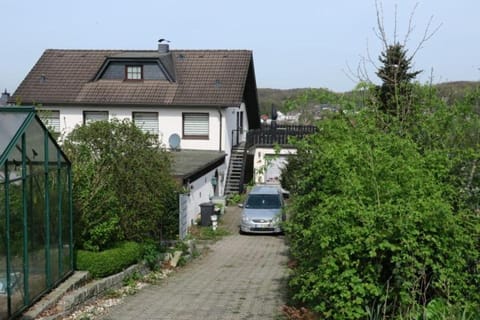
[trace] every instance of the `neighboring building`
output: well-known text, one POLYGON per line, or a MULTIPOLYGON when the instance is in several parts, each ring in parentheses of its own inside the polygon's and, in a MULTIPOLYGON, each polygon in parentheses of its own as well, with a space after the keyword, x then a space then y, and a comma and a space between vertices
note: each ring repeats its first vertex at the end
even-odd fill
POLYGON ((10 97, 10 92, 9 94, 5 88, 5 91, 1 94, 0 99, 0 106, 6 106, 8 101, 10 97))
POLYGON ((270 121, 270 124, 262 124, 261 129, 252 129, 247 134, 246 148, 247 152, 253 160, 253 181, 258 184, 271 183, 280 183, 282 171, 288 163, 289 156, 294 156, 297 152, 296 147, 289 142, 291 138, 303 139, 303 138, 318 131, 315 126, 299 125, 278 124, 277 121, 270 121))
POLYGON ((130 119, 142 129, 158 136, 159 143, 175 151, 175 174, 190 194, 194 211, 198 210, 197 205, 216 195, 223 196, 232 148, 244 142, 246 130, 260 127, 258 100, 252 52, 245 50, 170 50, 168 44, 160 43, 157 50, 46 50, 9 100, 10 102, 21 101, 23 105, 36 105, 47 111, 41 114, 47 125, 62 135, 69 134, 76 126, 92 121, 113 119, 130 119), (185 159, 189 159, 191 166, 184 166, 185 159))
POLYGON ((282 171, 288 163, 289 156, 296 155, 297 151, 294 147, 286 145, 277 150, 273 147, 261 146, 256 147, 252 153, 254 153, 254 175, 255 183, 262 184, 275 184, 280 182, 282 171))

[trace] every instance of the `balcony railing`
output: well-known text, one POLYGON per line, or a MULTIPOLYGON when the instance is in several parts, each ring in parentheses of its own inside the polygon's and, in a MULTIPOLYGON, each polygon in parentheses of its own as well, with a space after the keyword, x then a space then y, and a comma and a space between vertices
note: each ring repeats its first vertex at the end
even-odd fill
POLYGON ((258 129, 248 130, 246 138, 246 146, 249 147, 255 145, 268 145, 268 146, 277 144, 282 145, 288 145, 289 143, 288 139, 292 137, 301 138, 305 136, 316 132, 317 130, 316 126, 308 125, 274 125, 265 125, 258 129))

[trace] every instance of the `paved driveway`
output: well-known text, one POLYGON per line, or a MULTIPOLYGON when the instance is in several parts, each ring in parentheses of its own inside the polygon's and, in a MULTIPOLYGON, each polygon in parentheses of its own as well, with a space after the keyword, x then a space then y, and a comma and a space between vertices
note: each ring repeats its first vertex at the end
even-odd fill
POLYGON ((174 275, 168 278, 158 285, 154 285, 143 289, 135 295, 126 298, 123 303, 113 308, 105 318, 110 320, 173 319, 178 320, 199 319, 276 319, 280 313, 279 309, 284 302, 284 296, 287 273, 286 265, 287 261, 287 250, 282 236, 246 236, 238 234, 237 224, 239 212, 238 208, 230 208, 225 216, 227 221, 236 232, 232 235, 225 238, 210 246, 211 250, 207 255, 195 260, 174 275))

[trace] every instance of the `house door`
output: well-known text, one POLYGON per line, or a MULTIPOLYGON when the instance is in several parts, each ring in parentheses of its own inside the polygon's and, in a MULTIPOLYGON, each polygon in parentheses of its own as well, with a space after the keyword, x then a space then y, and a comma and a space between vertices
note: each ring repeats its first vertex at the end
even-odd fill
POLYGON ((238 143, 244 140, 243 135, 243 111, 240 111, 236 113, 236 143, 234 144, 240 144, 238 143))

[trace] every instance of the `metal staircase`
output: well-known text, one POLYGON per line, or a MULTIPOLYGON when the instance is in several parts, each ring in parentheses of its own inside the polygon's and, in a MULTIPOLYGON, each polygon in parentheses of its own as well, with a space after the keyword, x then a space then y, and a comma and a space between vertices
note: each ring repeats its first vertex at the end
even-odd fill
POLYGON ((243 191, 244 176, 246 157, 246 147, 244 142, 232 148, 231 157, 230 157, 228 173, 225 188, 225 194, 228 195, 235 193, 239 193, 243 191))

